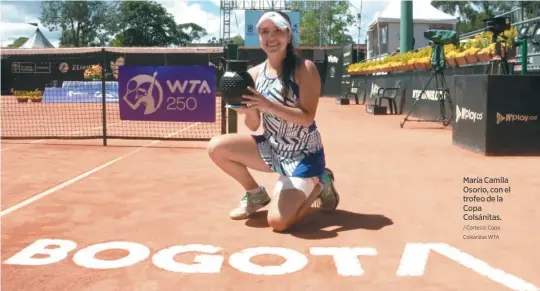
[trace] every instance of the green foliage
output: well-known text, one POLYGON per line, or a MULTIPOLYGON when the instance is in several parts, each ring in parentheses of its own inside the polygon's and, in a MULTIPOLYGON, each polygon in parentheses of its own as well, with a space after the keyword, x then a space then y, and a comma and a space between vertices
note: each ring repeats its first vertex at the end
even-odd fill
POLYGON ((171 14, 161 5, 153 1, 43 1, 40 21, 50 30, 61 30, 60 46, 67 47, 102 46, 106 45, 117 46, 159 46, 184 45, 204 37, 207 33, 205 29, 194 23, 177 24, 171 14))
POLYGON ((483 19, 495 17, 496 16, 509 11, 513 8, 515 8, 515 3, 512 1, 432 1, 431 4, 435 7, 446 13, 454 15, 459 14, 460 18, 456 26, 457 33, 461 34, 485 28, 485 26, 483 19))
POLYGON ((229 40, 231 41, 223 41, 223 38, 219 38, 213 37, 206 42, 209 44, 215 44, 230 43, 237 44, 241 46, 245 45, 245 41, 240 35, 236 35, 229 40))
POLYGON ((310 5, 309 8, 302 7, 297 2, 292 9, 301 9, 300 29, 301 33, 300 36, 302 44, 318 44, 322 42, 328 44, 340 44, 352 42, 352 38, 347 28, 350 24, 355 22, 355 17, 349 11, 349 5, 347 1, 324 1, 317 5, 310 5), (326 28, 321 30, 321 27, 326 28))
POLYGON ((39 19, 45 27, 51 31, 61 29, 62 31, 60 42, 62 46, 82 47, 99 45, 107 41, 112 35, 111 27, 114 27, 116 8, 119 2, 89 1, 60 1, 45 1, 41 2, 42 11, 39 19))
POLYGON ((231 38, 233 44, 237 44, 241 46, 244 45, 245 41, 244 40, 240 35, 237 35, 231 38))
POLYGON ((191 23, 177 25, 173 16, 161 5, 152 1, 126 1, 120 5, 118 18, 119 25, 122 29, 113 41, 114 45, 129 46, 165 46, 176 45, 181 46, 200 38, 207 34, 206 30, 198 25, 191 23))
POLYGON ((15 39, 12 44, 8 45, 8 48, 18 48, 24 44, 28 39, 28 37, 20 37, 16 39, 15 39))

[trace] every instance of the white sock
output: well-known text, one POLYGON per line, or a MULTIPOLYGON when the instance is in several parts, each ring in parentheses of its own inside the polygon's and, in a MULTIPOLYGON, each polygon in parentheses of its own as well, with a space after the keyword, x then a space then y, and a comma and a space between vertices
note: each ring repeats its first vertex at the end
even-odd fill
POLYGON ((246 191, 252 194, 256 194, 262 192, 262 190, 260 186, 259 187, 246 191))

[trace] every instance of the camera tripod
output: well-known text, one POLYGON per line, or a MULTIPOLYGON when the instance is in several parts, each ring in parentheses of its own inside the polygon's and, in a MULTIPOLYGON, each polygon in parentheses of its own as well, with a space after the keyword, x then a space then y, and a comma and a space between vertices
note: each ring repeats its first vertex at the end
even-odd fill
MULTIPOLYGON (((404 120, 399 124, 402 129, 406 121, 427 122, 441 122, 445 127, 449 125, 453 118, 453 106, 452 101, 450 96, 450 92, 444 75, 444 65, 440 65, 440 53, 437 53, 437 62, 434 67, 433 61, 432 64, 433 69, 431 75, 427 82, 424 86, 404 120), (428 87, 433 80, 434 78, 436 83, 436 88, 429 91, 434 91, 440 106, 440 111, 441 115, 439 119, 433 120, 417 119, 419 120, 410 120, 409 117, 415 108, 418 103, 426 93, 428 87), (450 117, 446 119, 446 101, 448 101, 451 113, 450 117)), ((435 54, 438 50, 444 56, 441 45, 437 44, 433 50, 435 54)), ((445 61, 443 56, 442 60, 443 59, 445 61)))
POLYGON ((487 74, 506 75, 510 75, 507 59, 505 52, 503 52, 501 48, 501 44, 498 38, 499 33, 493 33, 492 40, 495 44, 495 56, 490 60, 485 73, 487 74))

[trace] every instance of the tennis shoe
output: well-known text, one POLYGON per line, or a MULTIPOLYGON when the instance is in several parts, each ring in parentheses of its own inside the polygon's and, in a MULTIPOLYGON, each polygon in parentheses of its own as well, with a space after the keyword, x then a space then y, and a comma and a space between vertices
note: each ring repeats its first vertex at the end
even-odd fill
POLYGON ((249 216, 270 203, 271 199, 264 187, 261 187, 261 191, 257 193, 253 193, 247 192, 245 194, 239 203, 237 208, 233 209, 230 213, 230 218, 236 220, 245 219, 249 217, 249 216))
POLYGON ((326 168, 325 169, 322 179, 323 187, 319 196, 318 201, 316 201, 318 208, 326 212, 334 211, 339 204, 340 198, 338 193, 335 188, 334 183, 335 178, 333 173, 330 169, 326 168))

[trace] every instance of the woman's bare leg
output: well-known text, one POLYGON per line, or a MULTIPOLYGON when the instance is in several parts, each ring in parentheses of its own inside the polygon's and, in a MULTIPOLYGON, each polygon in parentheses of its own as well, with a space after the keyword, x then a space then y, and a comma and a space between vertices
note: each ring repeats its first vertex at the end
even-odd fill
POLYGON ((305 193, 301 190, 297 189, 276 189, 273 194, 273 200, 269 207, 268 220, 269 225, 275 230, 281 232, 288 229, 298 222, 308 213, 311 206, 316 200, 321 192, 321 189, 317 178, 312 178, 315 186, 311 193, 305 193))
POLYGON ((262 159, 258 151, 255 141, 252 136, 240 134, 227 134, 215 137, 210 142, 208 148, 209 156, 216 165, 226 173, 241 184, 246 191, 253 189, 259 186, 247 168, 259 171, 266 172, 273 172, 262 159))
POLYGON ((256 143, 252 136, 248 135, 234 134, 229 134, 216 137, 211 140, 208 149, 211 158, 217 166, 234 179, 239 182, 246 191, 237 208, 233 209, 229 214, 232 219, 244 219, 268 204, 271 200, 265 189, 260 187, 247 168, 265 172, 273 172, 262 159, 256 145, 256 143))

